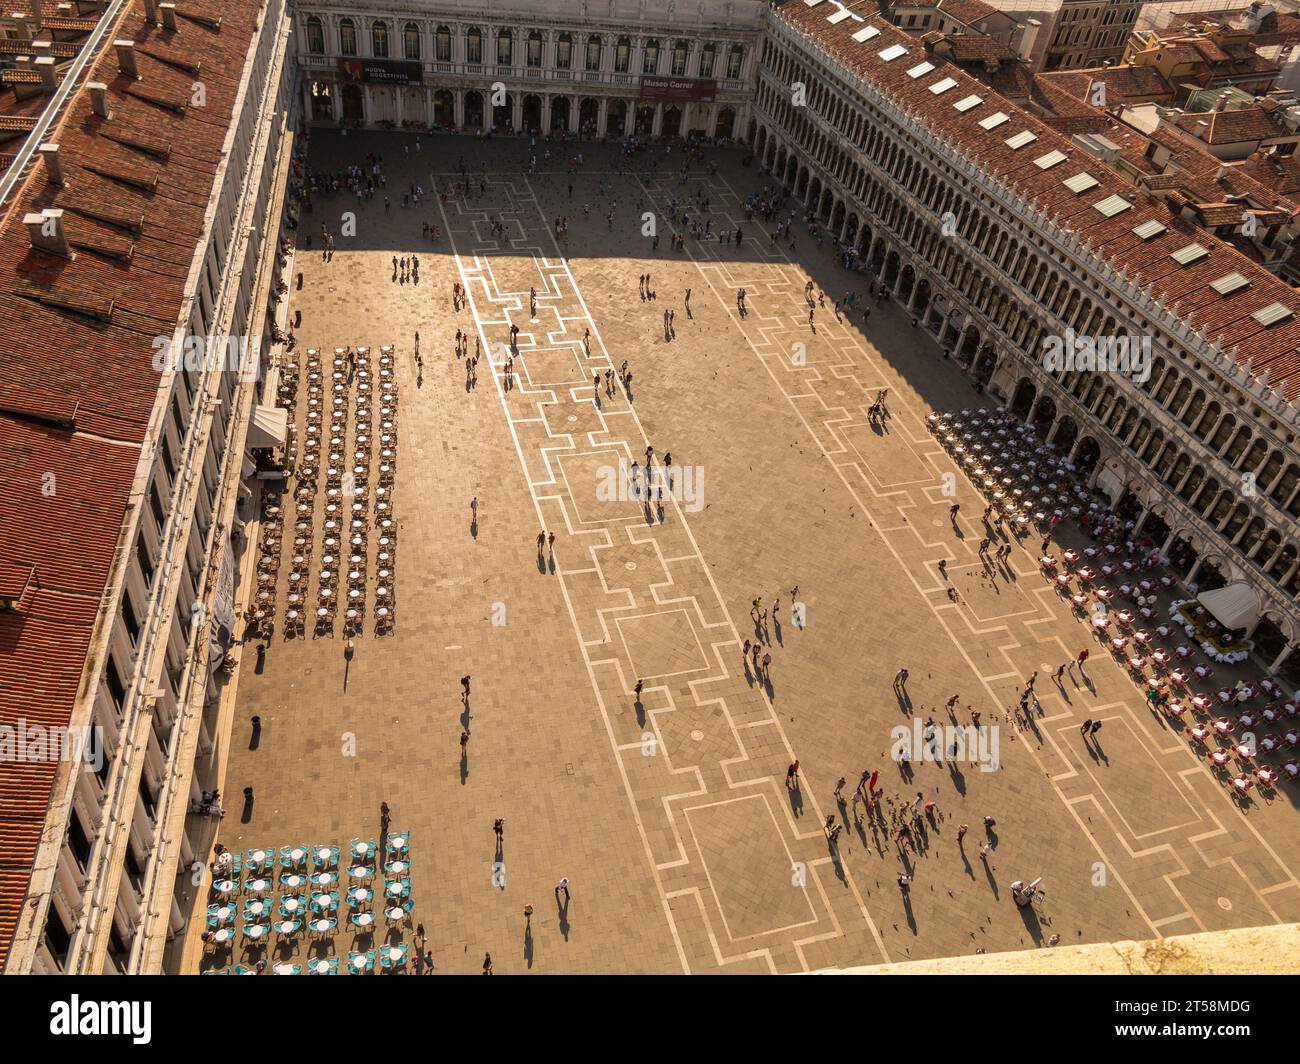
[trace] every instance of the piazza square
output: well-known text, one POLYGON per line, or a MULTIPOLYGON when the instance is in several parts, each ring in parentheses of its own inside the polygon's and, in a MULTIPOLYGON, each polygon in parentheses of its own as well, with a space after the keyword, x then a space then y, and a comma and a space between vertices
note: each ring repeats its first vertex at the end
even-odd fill
MULTIPOLYGON (((1010 556, 995 566, 981 556, 983 494, 929 426, 932 415, 1001 411, 901 306, 875 301, 801 215, 778 242, 753 204, 775 200, 774 220, 792 208, 739 151, 680 152, 351 132, 314 132, 306 167, 312 176, 381 159, 384 185, 373 198, 318 191, 298 230, 317 239, 293 255, 297 369, 312 352, 391 349, 397 392, 393 623, 379 635, 370 616, 349 640, 341 626, 242 644, 238 674, 223 697, 233 734, 220 779, 228 810, 213 839, 231 851, 376 837, 386 802, 394 831, 409 832, 414 907, 386 930, 334 932, 281 947, 289 963, 411 940, 418 925, 435 972, 477 973, 487 953, 497 973, 792 973, 1185 934, 1296 921, 1294 794, 1283 785, 1238 804, 1173 718, 1150 707, 1125 666, 1041 569, 1038 529, 992 537, 1010 556), (602 471, 647 464, 646 447, 697 477, 698 502, 670 489, 662 500, 600 491, 602 471), (961 734, 979 712, 985 749, 925 759, 928 720, 961 734), (743 237, 673 240, 685 209, 699 223, 743 237), (1032 906, 1016 904, 1010 884, 1042 879, 1032 906), (899 726, 920 748, 904 769, 895 750, 899 726), (1037 710, 1021 715, 1015 700, 1034 673, 1037 710), (321 241, 354 211, 356 236, 321 241), (1052 678, 1086 646, 1086 668, 1052 678), (1084 719, 1105 722, 1095 739, 1079 736, 1084 719), (860 776, 878 773, 870 810, 860 776), (909 670, 904 696, 891 687, 898 669, 909 670), (851 292, 871 317, 841 306, 851 292), (751 643, 771 660, 755 669, 751 643)), ((204 950, 198 920, 173 961, 184 972, 239 961, 240 949, 204 950)), ((1075 521, 1053 528, 1053 552, 1091 544, 1075 521)))

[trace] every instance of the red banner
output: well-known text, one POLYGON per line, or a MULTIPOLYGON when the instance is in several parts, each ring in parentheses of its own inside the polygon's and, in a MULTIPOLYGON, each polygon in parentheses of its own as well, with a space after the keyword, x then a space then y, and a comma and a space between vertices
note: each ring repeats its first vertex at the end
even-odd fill
POLYGON ((717 89, 717 82, 713 79, 700 79, 653 77, 642 77, 640 83, 640 98, 644 100, 672 101, 677 102, 707 102, 714 100, 717 89))

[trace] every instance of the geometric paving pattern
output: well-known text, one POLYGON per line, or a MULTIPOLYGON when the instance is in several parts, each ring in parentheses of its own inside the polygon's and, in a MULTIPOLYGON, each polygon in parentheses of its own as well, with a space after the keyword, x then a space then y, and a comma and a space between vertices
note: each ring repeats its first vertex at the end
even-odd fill
POLYGON ((565 530, 556 570, 605 723, 668 913, 684 971, 738 965, 774 971, 805 971, 804 946, 849 931, 865 940, 860 955, 886 961, 884 946, 858 891, 819 889, 819 877, 835 875, 815 795, 791 797, 785 786, 786 767, 795 756, 761 684, 746 683, 733 666, 742 644, 688 526, 683 504, 670 489, 658 500, 599 497, 601 471, 645 461, 650 442, 623 387, 593 406, 592 375, 620 368, 606 348, 527 180, 492 180, 481 199, 449 198, 443 216, 474 317, 533 497, 540 527, 565 530), (510 326, 518 326, 516 374, 508 390, 504 377, 510 326), (610 572, 603 559, 614 549, 626 561, 624 572, 610 572), (634 701, 637 678, 646 684, 633 714, 613 711, 634 701), (517 264, 532 256, 536 276, 521 275, 517 264), (492 237, 489 220, 505 222, 503 240, 492 237), (512 264, 509 282, 493 268, 503 260, 512 264), (536 315, 530 315, 529 288, 537 289, 536 315))

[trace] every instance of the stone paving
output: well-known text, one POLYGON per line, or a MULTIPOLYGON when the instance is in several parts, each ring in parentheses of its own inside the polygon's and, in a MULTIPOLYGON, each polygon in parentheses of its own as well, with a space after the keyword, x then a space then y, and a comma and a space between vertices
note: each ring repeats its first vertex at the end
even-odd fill
MULTIPOLYGON (((339 238, 333 261, 300 252, 299 347, 395 343, 401 382, 396 632, 362 637, 348 665, 340 638, 274 639, 261 669, 246 655, 224 793, 256 788, 246 823, 235 801, 218 837, 229 849, 374 837, 380 800, 393 807, 393 830, 411 829, 415 909, 440 972, 477 972, 488 950, 498 972, 788 972, 1035 947, 1055 932, 1066 944, 1143 938, 1300 919, 1293 796, 1256 802, 1243 814, 1116 666, 1095 654, 1085 683, 1038 684, 1046 714, 1024 731, 1006 716, 1025 675, 1063 662, 1091 640, 1017 547, 1012 580, 989 581, 978 568, 975 525, 954 536, 940 484, 952 463, 924 427, 928 412, 984 404, 929 338, 888 305, 863 330, 833 316, 828 302, 861 281, 842 272, 797 225, 798 247, 774 246, 740 204, 759 179, 733 152, 679 184, 676 156, 660 161, 587 146, 576 176, 556 156, 526 175, 527 142, 366 134, 315 133, 312 164, 324 167, 382 152, 393 205, 319 196, 301 234, 357 209, 357 238, 339 238), (955 692, 961 725, 972 707, 997 728, 999 766, 916 764, 910 781, 890 758, 891 728, 934 715, 955 692), (877 769, 886 801, 934 800, 937 815, 907 854, 832 793, 842 775, 847 799, 863 770, 877 769), (744 245, 688 242, 686 252, 670 251, 668 203, 707 188, 714 227, 743 225, 744 245), (602 491, 612 471, 647 457, 672 452, 676 479, 662 500, 602 491), (485 354, 473 389, 452 349, 457 328, 481 337, 485 354), (1042 876, 1048 893, 1035 914, 1015 908, 1009 882, 1042 876), (592 377, 627 360, 635 381, 593 401, 592 377), (391 282, 391 256, 420 255, 420 285, 391 282), (741 659, 741 641, 760 639, 772 662, 763 676, 741 659), (407 210, 397 206, 410 181, 449 193, 407 210), (802 288, 809 277, 828 294, 811 330, 802 288), (1095 754, 1077 736, 1085 716, 1107 721, 1095 754), (887 386, 891 419, 873 428, 865 408, 887 386), (944 557, 963 600, 950 602, 934 567, 944 557), (512 387, 505 388, 503 348, 519 326, 512 387), (754 597, 781 607, 764 628, 750 617, 754 597), (911 671, 906 699, 891 694, 890 679, 903 664, 911 671), (462 158, 473 178, 470 197, 450 188, 462 158), (850 823, 834 846, 822 831, 828 814, 850 823), (996 817, 995 847, 982 858, 984 815, 996 817), (452 282, 466 284, 471 306, 452 313, 452 282), (661 247, 641 235, 643 212, 655 213, 661 247), (246 748, 251 713, 264 722, 257 749, 246 748), (561 909, 552 888, 567 875, 573 900, 561 909), (494 818, 506 818, 504 854, 494 853, 494 818), (790 589, 799 585, 803 624, 792 623, 790 589), (418 381, 411 343, 418 329, 425 368, 418 381), (636 279, 648 272, 656 299, 638 297, 636 279), (468 711, 461 705, 459 677, 473 674, 468 711), (555 533, 554 552, 536 550, 540 529, 555 533), (443 230, 436 245, 419 236, 426 220, 443 230), (786 765, 799 758, 798 786, 786 787, 786 765), (736 312, 736 288, 747 288, 748 315, 736 312), (663 309, 675 311, 675 338, 664 333, 663 309), (895 882, 904 866, 915 876, 908 892, 895 882), (564 250, 552 223, 569 218, 564 250)), ((959 473, 965 514, 982 505, 959 473)))

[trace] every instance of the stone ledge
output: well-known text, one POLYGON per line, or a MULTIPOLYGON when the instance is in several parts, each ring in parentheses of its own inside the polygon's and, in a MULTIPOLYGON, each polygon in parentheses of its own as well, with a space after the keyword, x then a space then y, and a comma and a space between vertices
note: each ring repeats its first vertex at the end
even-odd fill
POLYGON ((1009 952, 840 969, 825 969, 812 974, 827 975, 982 975, 1041 974, 1070 975, 1233 975, 1294 974, 1300 964, 1300 924, 1280 925, 1185 935, 1156 940, 1118 942, 1009 952))

